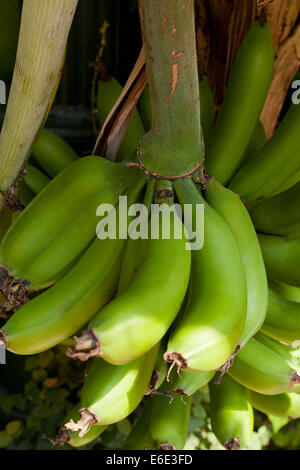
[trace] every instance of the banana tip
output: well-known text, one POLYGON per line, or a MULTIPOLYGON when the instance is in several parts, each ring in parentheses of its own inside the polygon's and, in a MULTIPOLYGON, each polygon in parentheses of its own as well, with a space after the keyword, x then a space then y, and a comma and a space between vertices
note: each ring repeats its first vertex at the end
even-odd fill
POLYGON ((74 337, 76 344, 74 348, 68 348, 66 352, 67 356, 73 359, 78 359, 81 361, 86 361, 93 357, 102 357, 102 349, 101 344, 99 340, 92 329, 88 329, 83 332, 81 336, 78 337, 74 337))
POLYGON ((229 450, 240 450, 240 446, 239 439, 235 438, 233 438, 228 440, 223 444, 226 449, 229 450))
POLYGON ((90 411, 86 408, 81 408, 79 412, 81 416, 80 420, 75 423, 72 419, 64 425, 65 428, 73 432, 78 432, 78 436, 81 438, 88 433, 90 429, 93 425, 97 424, 98 421, 95 415, 90 411))
POLYGON ((166 352, 164 355, 164 359, 166 363, 171 363, 167 376, 167 380, 169 383, 170 379, 170 375, 172 370, 176 365, 177 370, 177 374, 180 375, 180 370, 186 369, 188 367, 188 363, 184 356, 179 353, 175 352, 166 352))
POLYGON ((290 378, 290 387, 292 387, 296 384, 299 384, 300 382, 300 377, 295 370, 291 375, 290 378))
POLYGON ((169 444, 162 444, 159 446, 159 450, 163 450, 165 451, 172 450, 176 450, 176 449, 173 445, 169 444))

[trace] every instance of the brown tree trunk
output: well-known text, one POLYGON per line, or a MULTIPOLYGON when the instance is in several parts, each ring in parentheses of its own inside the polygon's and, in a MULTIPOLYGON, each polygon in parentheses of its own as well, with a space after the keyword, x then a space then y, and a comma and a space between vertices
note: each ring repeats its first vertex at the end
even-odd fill
MULTIPOLYGON (((257 8, 258 0, 195 0, 196 8, 196 29, 199 69, 207 72, 215 97, 216 110, 220 107, 225 93, 230 73, 239 48, 251 24, 262 9, 257 8)), ((276 58, 274 76, 261 118, 268 137, 272 135, 278 121, 279 116, 288 88, 300 65, 300 0, 274 0, 266 9, 267 16, 270 24, 276 58)))

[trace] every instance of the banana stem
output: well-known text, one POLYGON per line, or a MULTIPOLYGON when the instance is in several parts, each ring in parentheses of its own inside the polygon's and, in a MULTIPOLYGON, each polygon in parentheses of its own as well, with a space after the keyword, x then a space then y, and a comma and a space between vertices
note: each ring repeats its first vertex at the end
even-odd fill
POLYGON ((188 0, 139 0, 139 10, 146 60, 146 67, 149 84, 152 112, 152 126, 151 130, 140 143, 138 155, 141 163, 149 172, 158 177, 166 177, 189 176, 200 167, 203 156, 203 146, 200 122, 200 105, 194 18, 194 1, 188 0))
POLYGON ((47 111, 59 73, 69 32, 78 1, 79 0, 24 0, 23 5, 20 31, 17 55, 12 84, 0 139, 0 191, 5 192, 14 183, 25 161, 29 154, 35 139, 46 115, 47 111))

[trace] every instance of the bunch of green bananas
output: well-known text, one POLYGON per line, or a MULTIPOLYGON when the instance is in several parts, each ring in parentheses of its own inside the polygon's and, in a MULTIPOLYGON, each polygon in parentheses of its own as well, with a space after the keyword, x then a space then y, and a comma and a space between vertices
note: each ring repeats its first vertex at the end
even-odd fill
MULTIPOLYGON (((249 444, 253 430, 253 407, 264 413, 291 418, 300 417, 300 354, 297 342, 300 338, 300 276, 299 271, 300 241, 298 201, 300 188, 294 174, 299 168, 300 134, 296 131, 300 121, 300 106, 292 105, 272 138, 266 143, 264 130, 259 118, 273 74, 274 53, 268 24, 253 23, 237 56, 223 104, 215 123, 213 96, 206 77, 199 84, 202 128, 206 145, 205 178, 201 186, 190 177, 168 181, 148 176, 125 161, 132 157, 145 131, 151 127, 150 94, 146 89, 128 127, 115 163, 95 156, 79 158, 67 144, 49 131, 43 130, 34 147, 23 185, 29 193, 21 197, 26 208, 11 222, 5 211, 0 213, 2 242, 0 246, 1 290, 12 310, 16 310, 1 329, 1 341, 15 354, 31 355, 44 351, 77 335, 66 353, 69 357, 85 361, 92 358, 81 392, 80 401, 65 419, 56 439, 57 444, 68 443, 76 447, 89 443, 102 433, 108 425, 123 420, 142 403, 140 415, 125 444, 126 449, 182 449, 187 440, 192 394, 209 383, 211 428, 219 440, 229 450, 249 444), (189 204, 194 217, 199 204, 204 206, 204 247, 198 250, 187 249, 192 237, 176 212, 170 212, 171 237, 163 238, 162 217, 146 219, 150 230, 156 229, 158 237, 126 240, 127 236, 101 240, 96 236, 97 206, 110 203, 120 215, 119 198, 122 194, 127 196, 129 205, 142 201, 149 209, 152 203, 172 205, 176 199, 182 207, 189 204)), ((122 88, 115 79, 98 82, 98 118, 102 125, 122 88)))

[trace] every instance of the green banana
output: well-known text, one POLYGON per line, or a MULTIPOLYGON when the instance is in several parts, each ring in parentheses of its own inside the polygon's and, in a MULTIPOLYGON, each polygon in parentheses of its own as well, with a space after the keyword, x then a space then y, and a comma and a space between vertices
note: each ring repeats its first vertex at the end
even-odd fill
MULTIPOLYGON (((180 395, 176 394, 171 401, 167 396, 161 395, 157 395, 151 398, 152 402, 152 410, 149 427, 150 433, 154 441, 156 448, 182 450, 187 440, 189 423, 191 410, 191 398, 186 396, 183 400, 180 395)), ((169 389, 168 383, 164 383, 160 390, 163 392, 167 393, 169 389)))
POLYGON ((29 164, 26 167, 26 173, 24 179, 25 182, 30 189, 34 194, 37 194, 42 191, 43 188, 47 186, 50 181, 50 179, 43 173, 40 170, 29 164))
POLYGON ((229 368, 228 373, 231 377, 242 385, 254 391, 267 395, 273 395, 286 392, 292 392, 295 384, 299 383, 300 379, 295 370, 290 364, 293 364, 292 358, 290 354, 290 349, 286 350, 284 345, 280 344, 260 333, 258 333, 255 337, 251 338, 237 354, 231 367, 229 368))
POLYGON ((263 125, 260 119, 257 123, 251 139, 249 143, 243 159, 240 166, 241 166, 247 161, 249 161, 257 155, 266 143, 267 141, 265 130, 263 125))
POLYGON ((150 395, 154 393, 158 390, 165 380, 167 376, 168 370, 168 366, 164 360, 163 356, 165 349, 166 345, 166 341, 163 339, 160 343, 158 354, 153 373, 147 390, 145 394, 150 395))
POLYGON ((105 203, 116 205, 120 194, 124 193, 137 171, 127 168, 122 164, 112 163, 98 157, 86 157, 75 162, 51 181, 43 191, 36 196, 32 202, 13 223, 2 242, 0 249, 0 262, 9 272, 9 276, 28 281, 31 290, 39 289, 54 283, 62 274, 86 248, 96 235, 97 218, 96 211, 99 205, 105 203))
POLYGON ((298 169, 285 180, 271 195, 272 197, 276 195, 286 191, 295 185, 300 181, 300 169, 298 169))
POLYGON ((238 245, 244 266, 247 286, 247 315, 244 330, 240 342, 241 347, 259 330, 265 319, 268 299, 268 287, 265 266, 257 237, 250 217, 244 205, 239 197, 234 193, 223 186, 212 177, 207 181, 205 194, 209 203, 219 214, 225 221, 231 230, 238 245))
POLYGON ((45 172, 51 177, 55 177, 56 176, 71 164, 79 158, 76 152, 58 135, 44 128, 41 131, 34 145, 32 152, 34 158, 45 172))
MULTIPOLYGON (((102 127, 107 117, 122 91, 122 87, 114 77, 113 77, 106 81, 100 80, 98 83, 97 105, 99 122, 102 127)), ((122 141, 119 148, 117 156, 118 161, 124 160, 130 158, 137 148, 140 140, 145 134, 145 132, 140 115, 136 109, 135 109, 122 141)))
POLYGON ((181 395, 186 396, 191 396, 201 388, 208 384, 214 375, 216 371, 198 372, 181 371, 179 375, 174 379, 172 384, 173 390, 181 395))
MULTIPOLYGON (((71 446, 76 448, 81 447, 90 443, 94 441, 98 437, 106 430, 107 426, 92 426, 86 434, 81 438, 78 436, 78 432, 73 432, 64 427, 64 424, 58 432, 58 435, 55 441, 51 441, 55 446, 57 445, 61 446, 66 443, 71 446)), ((63 422, 65 424, 71 420, 76 421, 80 419, 80 414, 79 410, 82 408, 81 403, 79 403, 71 409, 72 410, 68 413, 63 422)))
POLYGON ((143 405, 143 408, 140 415, 134 424, 127 438, 125 443, 124 448, 130 450, 143 450, 148 449, 155 450, 155 445, 149 429, 152 410, 152 399, 147 399, 143 405))
POLYGON ((12 77, 16 55, 21 15, 21 4, 20 0, 1 0, 0 5, 0 78, 6 82, 10 81, 12 77))
POLYGON ((271 337, 284 343, 291 344, 295 341, 299 341, 300 345, 300 303, 284 299, 273 290, 270 285, 267 313, 265 321, 261 328, 262 332, 271 337))
POLYGON ((94 359, 86 377, 81 394, 81 404, 82 408, 80 409, 81 419, 75 423, 72 419, 64 426, 74 432, 78 432, 79 438, 83 437, 90 429, 92 425, 106 425, 114 423, 126 418, 131 413, 132 413, 141 401, 147 388, 155 362, 158 349, 158 344, 143 356, 131 362, 121 366, 114 366, 99 358, 94 359))
POLYGON ((27 207, 35 197, 35 193, 31 190, 24 180, 22 180, 18 182, 17 188, 16 199, 21 202, 21 206, 27 207))
POLYGON ((274 53, 269 24, 262 25, 255 20, 247 34, 239 51, 229 80, 228 89, 214 127, 208 139, 206 150, 206 167, 209 173, 224 184, 228 183, 234 174, 240 163, 250 141, 264 104, 273 75, 274 53))
MULTIPOLYGON (((119 277, 121 262, 121 255, 125 240, 108 238, 104 240, 96 238, 77 263, 58 283, 21 307, 8 321, 2 329, 2 339, 9 350, 17 354, 29 355, 44 351, 63 341, 73 334, 89 321, 99 308, 109 301, 116 292, 119 277)), ((144 185, 144 177, 128 191, 130 201, 135 201, 144 185)))
POLYGON ((285 237, 258 234, 258 236, 268 277, 272 280, 279 281, 293 286, 300 287, 300 274, 299 270, 300 256, 300 240, 296 240, 284 238, 285 237))
POLYGON ((265 414, 269 414, 280 417, 285 418, 292 419, 296 419, 300 418, 300 398, 299 394, 295 393, 284 393, 276 395, 271 396, 267 396, 256 392, 250 391, 250 400, 253 407, 259 411, 265 414))
POLYGON ((287 191, 265 200, 256 205, 250 213, 254 224, 258 232, 266 234, 285 236, 291 238, 300 238, 300 215, 299 211, 300 199, 300 182, 287 191))
POLYGON ((222 445, 229 450, 233 449, 235 450, 246 446, 251 441, 254 425, 254 418, 253 409, 250 402, 250 394, 248 390, 233 380, 228 376, 224 376, 221 384, 217 385, 211 382, 209 386, 210 394, 210 413, 212 430, 222 445))
MULTIPOLYGON (((189 279, 191 258, 190 251, 186 249, 186 240, 183 234, 180 239, 174 237, 176 229, 183 233, 183 225, 176 213, 172 211, 170 215, 170 239, 162 238, 162 218, 151 216, 151 231, 157 232, 158 238, 141 239, 141 249, 140 262, 132 277, 130 284, 124 291, 95 316, 89 324, 89 328, 77 342, 73 356, 85 361, 91 355, 99 355, 112 364, 124 364, 141 356, 162 339, 176 316, 184 299, 189 279)), ((157 194, 161 194, 160 190, 157 194)))
POLYGON ((263 199, 272 196, 277 189, 291 176, 300 169, 300 137, 299 133, 300 113, 300 105, 291 104, 287 114, 279 125, 273 136, 256 156, 256 157, 245 163, 240 170, 231 181, 229 187, 234 191, 242 196, 246 200, 250 208, 263 199))
POLYGON ((279 295, 285 299, 288 300, 295 302, 300 302, 300 288, 282 283, 277 281, 273 281, 269 280, 269 286, 273 292, 277 293, 279 295))
POLYGON ((177 365, 178 369, 188 369, 192 371, 208 371, 217 369, 227 361, 237 346, 243 332, 246 316, 247 298, 245 274, 240 252, 233 235, 225 221, 202 197, 199 191, 190 179, 175 182, 175 188, 180 204, 193 204, 193 210, 196 210, 196 204, 204 204, 204 248, 192 251, 192 265, 191 278, 186 309, 176 326, 172 331, 166 352, 164 356, 166 361, 177 365))

